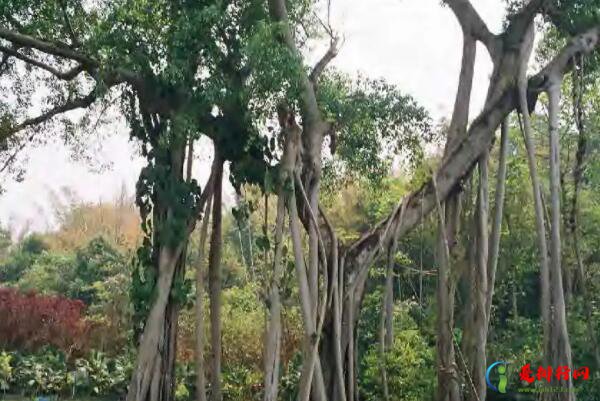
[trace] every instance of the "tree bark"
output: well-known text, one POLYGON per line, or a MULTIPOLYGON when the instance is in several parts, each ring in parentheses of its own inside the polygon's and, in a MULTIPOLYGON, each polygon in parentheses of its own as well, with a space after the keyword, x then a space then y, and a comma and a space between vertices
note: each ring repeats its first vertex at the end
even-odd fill
POLYGON ((488 330, 491 317, 491 311, 494 291, 496 271, 498 263, 504 208, 504 203, 506 183, 507 162, 509 138, 509 123, 507 117, 501 125, 501 133, 498 165, 494 205, 495 209, 489 248, 488 279, 488 286, 486 312, 488 323, 488 330))
POLYGON ((522 133, 526 149, 533 195, 536 224, 536 229, 540 262, 541 309, 544 347, 544 365, 548 365, 549 361, 547 358, 549 351, 550 325, 550 312, 551 304, 549 290, 550 285, 549 278, 548 246, 547 244, 545 216, 542 200, 541 190, 537 170, 537 165, 535 153, 535 146, 532 140, 532 129, 528 103, 527 100, 527 84, 526 71, 527 63, 524 59, 520 68, 518 85, 519 95, 519 105, 522 118, 522 133))
MULTIPOLYGON (((277 207, 275 227, 275 241, 272 275, 268 292, 268 318, 265 339, 265 378, 264 401, 277 401, 278 391, 280 363, 281 334, 281 311, 280 284, 283 274, 282 260, 283 254, 283 234, 286 206, 291 195, 285 191, 288 184, 293 184, 294 172, 297 164, 300 129, 295 122, 292 114, 286 108, 280 110, 279 118, 284 145, 282 158, 279 166, 277 207)), ((294 255, 298 251, 294 247, 294 255)))
POLYGON ((380 320, 379 335, 379 349, 382 379, 382 388, 385 401, 390 399, 386 365, 386 353, 391 349, 393 341, 393 304, 394 300, 393 283, 393 274, 395 251, 390 247, 387 260, 385 280, 380 320))
POLYGON ((281 330, 281 312, 280 283, 283 273, 282 265, 283 233, 285 213, 285 195, 283 190, 280 190, 277 202, 277 211, 275 227, 275 248, 273 264, 273 268, 270 287, 268 291, 268 316, 266 333, 265 338, 265 366, 264 401, 277 401, 280 368, 281 330))
POLYGON ((468 382, 466 386, 467 392, 467 399, 477 401, 485 399, 486 389, 485 373, 486 369, 487 312, 488 280, 487 274, 488 264, 488 211, 489 207, 488 196, 488 157, 486 152, 479 163, 479 189, 474 223, 476 227, 477 244, 476 257, 470 276, 470 300, 471 313, 464 331, 470 334, 465 334, 469 339, 466 353, 468 382))
MULTIPOLYGON (((550 297, 552 306, 550 319, 551 323, 550 359, 552 366, 572 366, 572 359, 566 319, 566 313, 561 266, 561 242, 560 173, 559 122, 560 94, 562 79, 562 74, 548 87, 549 107, 550 167, 551 226, 550 245, 550 297)), ((568 380, 557 381, 559 386, 565 388, 569 391, 563 393, 549 394, 546 399, 558 401, 571 401, 575 399, 572 379, 570 375, 568 380)))
POLYGON ((208 232, 208 228, 210 217, 212 199, 208 199, 205 210, 199 238, 199 243, 198 260, 196 268, 196 280, 195 284, 196 288, 195 321, 195 339, 196 337, 195 348, 196 378, 196 401, 206 401, 205 369, 204 362, 205 333, 204 314, 204 298, 205 248, 208 232))
MULTIPOLYGON (((573 112, 578 132, 578 138, 575 165, 573 171, 573 180, 574 186, 573 195, 571 201, 571 213, 569 226, 572 239, 572 244, 576 259, 578 276, 579 288, 581 296, 584 300, 588 299, 587 280, 579 242, 579 197, 581 189, 581 183, 585 166, 585 160, 587 152, 587 143, 588 141, 584 121, 583 95, 584 63, 584 59, 581 55, 579 62, 579 70, 574 72, 573 77, 573 112)), ((595 363, 597 368, 600 368, 600 348, 593 323, 592 308, 588 302, 584 302, 583 307, 587 322, 586 321, 589 339, 592 345, 595 363)))
POLYGON ((174 389, 174 343, 175 339, 171 328, 173 315, 166 310, 172 310, 170 296, 172 283, 177 267, 182 265, 179 262, 183 245, 174 250, 163 247, 160 252, 158 263, 158 279, 156 285, 156 298, 148 317, 141 337, 135 369, 128 389, 127 400, 132 401, 146 400, 151 401, 168 400, 174 389))
POLYGON ((223 169, 223 162, 220 158, 219 151, 215 149, 216 168, 214 184, 212 216, 212 228, 210 240, 210 246, 208 266, 209 290, 210 312, 211 354, 210 379, 210 401, 222 401, 221 354, 222 354, 221 333, 222 322, 221 321, 221 311, 222 303, 221 294, 222 290, 221 277, 222 231, 222 191, 223 169))
POLYGON ((437 212, 439 219, 439 232, 441 236, 438 258, 439 262, 437 288, 437 303, 443 307, 438 306, 437 341, 437 354, 438 374, 437 401, 451 401, 460 400, 459 384, 455 357, 453 327, 454 327, 454 281, 451 276, 450 257, 444 212, 440 202, 435 175, 432 176, 432 183, 437 205, 437 212))

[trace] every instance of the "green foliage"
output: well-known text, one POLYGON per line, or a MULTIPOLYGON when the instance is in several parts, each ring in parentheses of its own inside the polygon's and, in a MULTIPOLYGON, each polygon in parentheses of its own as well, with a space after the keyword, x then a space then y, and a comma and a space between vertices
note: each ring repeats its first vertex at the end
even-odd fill
POLYGON ((5 383, 7 388, 14 392, 18 391, 24 394, 31 395, 51 394, 58 395, 119 395, 124 393, 128 384, 132 368, 132 356, 126 352, 115 358, 108 358, 105 354, 95 351, 86 357, 68 361, 64 354, 50 349, 46 349, 34 354, 6 353, 0 353, 1 368, 0 375, 0 382, 5 383))
POLYGON ((15 359, 14 374, 13 373, 15 387, 28 394, 57 394, 68 390, 69 380, 67 372, 66 363, 64 355, 60 353, 50 350, 39 354, 22 356, 18 355, 15 359))
POLYGON ((75 371, 70 373, 73 377, 74 391, 80 394, 104 395, 113 394, 124 394, 126 390, 132 370, 132 364, 133 358, 127 352, 116 358, 109 358, 103 352, 94 351, 85 358, 77 359, 74 364, 75 371))
POLYGON ((346 180, 352 178, 364 177, 376 184, 389 173, 390 166, 395 156, 402 155, 410 167, 418 166, 423 160, 423 146, 434 139, 429 114, 411 96, 403 94, 399 89, 383 80, 376 80, 360 77, 354 82, 348 77, 338 73, 331 73, 322 78, 319 84, 319 101, 326 117, 335 126, 337 138, 332 139, 333 158, 327 161, 325 175, 329 179, 346 180))
POLYGON ((398 327, 395 332, 393 345, 382 361, 378 346, 378 340, 373 340, 365 353, 363 362, 364 370, 360 384, 362 398, 369 401, 381 400, 383 396, 381 380, 382 374, 382 366, 386 369, 391 400, 398 401, 413 401, 432 400, 434 392, 435 374, 434 364, 435 358, 434 348, 427 342, 403 305, 395 314, 394 318, 398 327))
POLYGON ((280 388, 281 398, 284 401, 293 401, 298 399, 298 386, 300 382, 300 378, 302 359, 301 353, 298 351, 290 361, 285 370, 280 380, 281 390, 280 388))
POLYGON ((246 400, 250 401, 255 400, 257 401, 261 399, 260 389, 263 378, 261 372, 256 370, 252 370, 240 365, 228 365, 223 372, 223 398, 227 401, 246 400))
POLYGON ((11 388, 9 384, 12 380, 13 376, 13 369, 11 363, 13 356, 5 352, 0 352, 0 390, 5 392, 11 388))
POLYGON ((43 252, 34 262, 18 281, 19 288, 24 291, 36 290, 43 294, 57 294, 69 296, 72 288, 71 284, 76 278, 76 272, 75 259, 74 255, 66 253, 57 253, 43 252))
POLYGON ((0 259, 0 282, 15 284, 23 275, 26 271, 45 250, 47 250, 47 246, 39 236, 35 235, 29 235, 14 247, 11 248, 4 258, 0 259))

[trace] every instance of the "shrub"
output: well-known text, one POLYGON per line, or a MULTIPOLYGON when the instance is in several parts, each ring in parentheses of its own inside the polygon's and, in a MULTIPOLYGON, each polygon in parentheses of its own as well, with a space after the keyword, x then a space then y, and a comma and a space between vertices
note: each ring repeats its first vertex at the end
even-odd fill
POLYGON ((6 382, 6 389, 28 395, 46 394, 61 395, 89 395, 100 396, 121 395, 125 393, 132 369, 132 356, 127 352, 116 358, 110 358, 100 352, 92 352, 84 358, 79 358, 69 362, 63 352, 49 348, 45 348, 34 354, 6 353, 0 354, 0 383, 6 382))
POLYGON ((23 294, 14 289, 8 288, 0 288, 0 339, 0 345, 6 349, 16 349, 30 351, 34 351, 48 345, 56 347, 69 355, 80 352, 86 348, 90 326, 83 317, 84 305, 81 301, 73 300, 58 296, 47 296, 37 295, 32 292, 23 294))
MULTIPOLYGON (((363 342, 365 348, 360 364, 362 374, 359 385, 362 397, 365 401, 375 401, 383 399, 382 363, 386 370, 391 401, 426 401, 432 399, 435 386, 435 350, 433 344, 423 334, 410 314, 411 304, 404 302, 395 304, 394 313, 394 341, 391 348, 385 355, 382 362, 379 348, 379 340, 375 334, 374 325, 378 324, 375 318, 379 314, 373 314, 369 342, 363 342)), ((371 305, 380 305, 380 298, 377 303, 370 299, 371 305)))
POLYGON ((0 352, 0 391, 7 391, 10 387, 9 385, 12 379, 12 367, 11 365, 12 355, 5 352, 0 352))
POLYGON ((67 391, 70 383, 64 354, 47 349, 43 353, 23 356, 17 354, 15 358, 14 374, 13 381, 14 387, 24 394, 59 394, 67 391))

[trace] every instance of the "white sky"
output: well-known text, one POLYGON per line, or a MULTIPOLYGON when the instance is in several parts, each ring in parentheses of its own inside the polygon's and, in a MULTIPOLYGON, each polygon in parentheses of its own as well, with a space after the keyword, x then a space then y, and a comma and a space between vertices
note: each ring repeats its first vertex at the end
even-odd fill
MULTIPOLYGON (((442 6, 440 0, 332 0, 333 26, 345 36, 345 43, 334 63, 339 69, 352 74, 360 73, 373 78, 383 78, 399 86, 402 91, 412 95, 427 108, 435 119, 450 117, 456 91, 462 46, 462 35, 459 26, 450 10, 442 6)), ((11 228, 14 233, 24 230, 46 230, 54 226, 53 197, 57 197, 65 204, 69 198, 62 195, 65 189, 77 200, 92 202, 114 199, 125 188, 132 195, 135 190, 135 182, 143 162, 134 152, 134 145, 129 143, 126 126, 118 125, 110 128, 113 132, 102 144, 97 156, 101 161, 113 165, 110 170, 97 173, 91 171, 85 164, 72 161, 67 150, 58 143, 34 149, 28 156, 27 171, 23 182, 2 183, 7 192, 0 196, 0 224, 11 228)), ((491 64, 485 51, 481 46, 478 50, 472 101, 472 114, 478 112, 483 105, 491 64)), ((504 14, 504 0, 472 0, 474 5, 493 32, 499 32, 504 14)), ((196 173, 202 183, 208 174, 208 158, 205 153, 199 166, 196 173)))

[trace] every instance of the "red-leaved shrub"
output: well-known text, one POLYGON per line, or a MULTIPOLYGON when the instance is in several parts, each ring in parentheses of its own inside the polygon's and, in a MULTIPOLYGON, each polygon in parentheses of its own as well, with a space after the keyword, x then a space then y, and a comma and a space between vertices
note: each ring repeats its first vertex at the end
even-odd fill
POLYGON ((53 346, 63 351, 69 355, 81 353, 87 347, 90 328, 83 315, 85 306, 83 302, 59 296, 51 296, 39 295, 32 292, 22 293, 14 289, 0 287, 0 348, 34 351, 44 346, 53 346))

